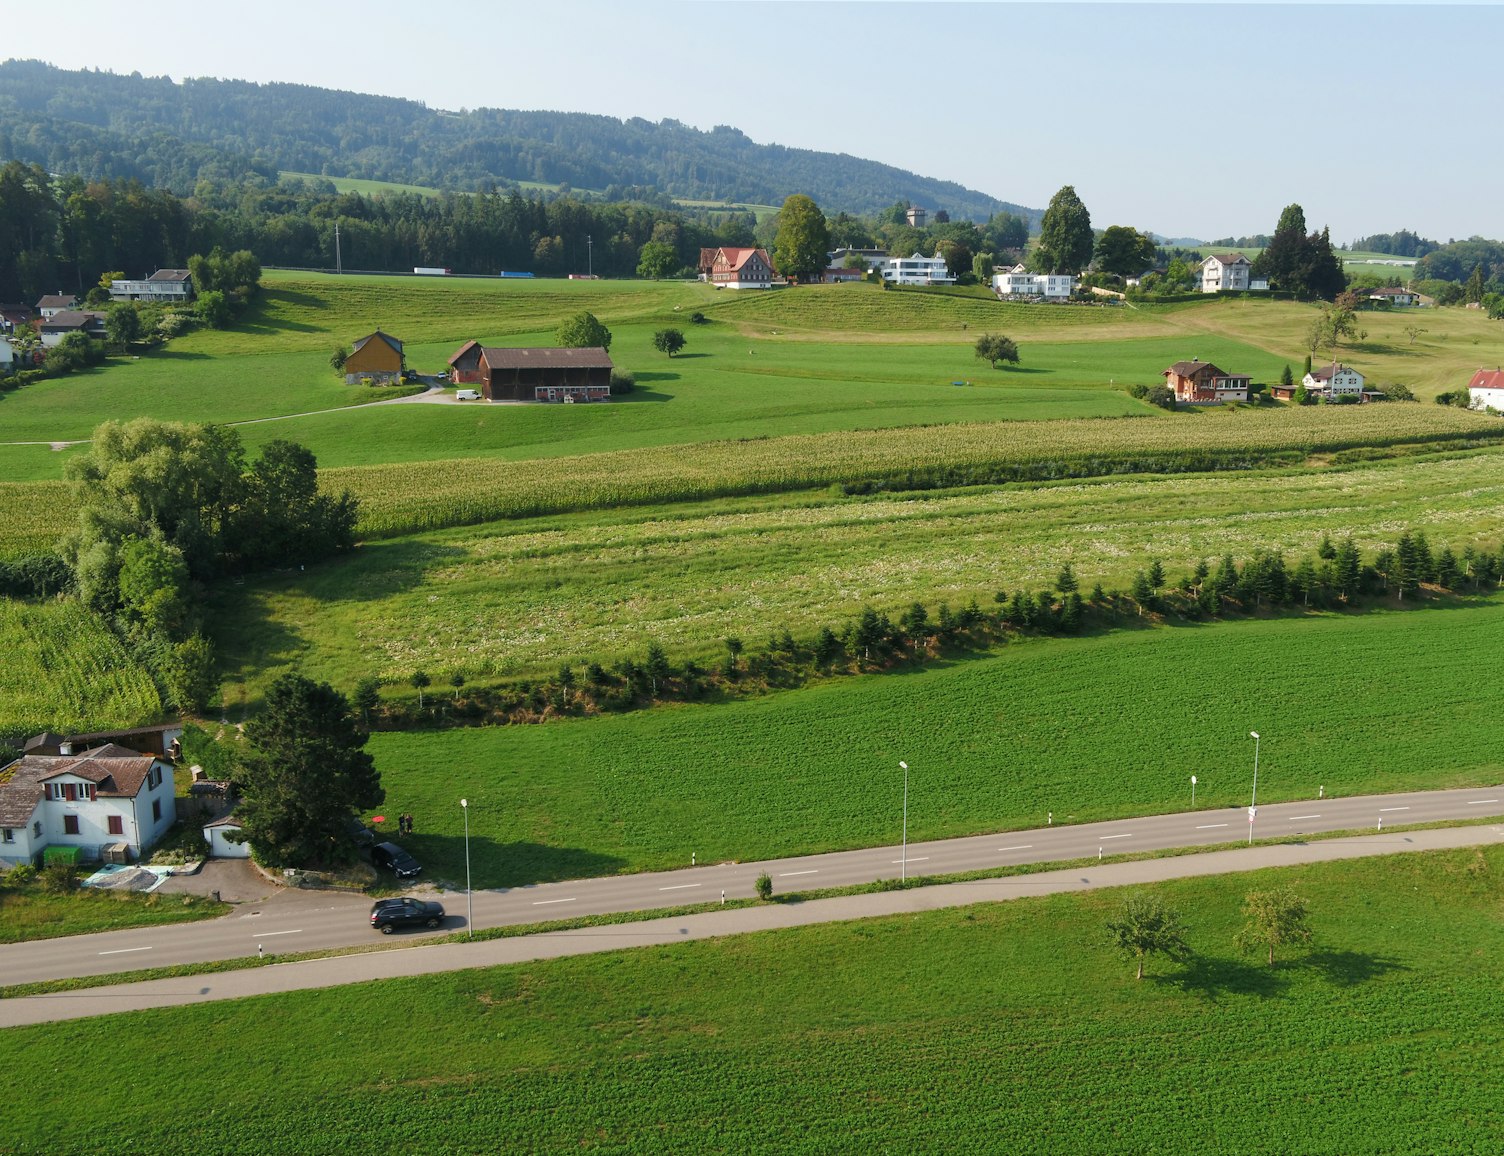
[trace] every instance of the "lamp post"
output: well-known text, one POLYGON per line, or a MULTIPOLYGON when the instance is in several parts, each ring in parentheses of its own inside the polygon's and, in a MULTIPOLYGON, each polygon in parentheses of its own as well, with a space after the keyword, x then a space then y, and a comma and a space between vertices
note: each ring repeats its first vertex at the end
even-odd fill
POLYGON ((1260 740, 1260 734, 1255 731, 1249 731, 1250 737, 1255 738, 1255 754, 1251 800, 1249 810, 1249 845, 1252 841, 1254 818, 1256 814, 1256 803, 1260 740))
POLYGON ((465 845, 467 916, 467 938, 473 938, 473 915, 468 828, 468 799, 462 798, 460 803, 464 817, 464 835, 465 845))
POLYGON ((904 761, 900 761, 899 765, 904 771, 902 841, 901 858, 901 881, 906 881, 906 848, 908 777, 908 764, 904 761))

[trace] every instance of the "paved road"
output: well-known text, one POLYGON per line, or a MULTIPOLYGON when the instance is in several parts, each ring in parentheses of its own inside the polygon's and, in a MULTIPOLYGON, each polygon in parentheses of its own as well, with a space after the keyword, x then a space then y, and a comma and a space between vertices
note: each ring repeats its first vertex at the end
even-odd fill
MULTIPOLYGON (((766 870, 777 893, 844 886, 907 874, 937 875, 1014 865, 1053 862, 1141 851, 1247 842, 1247 808, 1194 812, 1037 829, 930 842, 760 862, 706 865, 669 872, 607 877, 475 893, 472 897, 475 927, 490 927, 677 906, 753 896, 756 877, 766 870)), ((371 942, 368 897, 335 892, 282 892, 210 922, 137 929, 0 946, 0 975, 8 983, 94 975, 255 955, 300 953, 371 942)), ((1316 800, 1259 807, 1253 833, 1260 838, 1395 825, 1504 815, 1504 787, 1316 800)), ((448 932, 465 926, 466 896, 459 892, 440 896, 449 913, 448 932)))
POLYGON ((821 923, 912 913, 1068 891, 1077 891, 1388 854, 1504 843, 1504 825, 1495 824, 1332 839, 1311 843, 1269 845, 1053 871, 1023 876, 786 904, 771 904, 611 926, 469 943, 436 944, 216 974, 126 984, 0 1001, 0 1028, 387 979, 673 943, 821 923))

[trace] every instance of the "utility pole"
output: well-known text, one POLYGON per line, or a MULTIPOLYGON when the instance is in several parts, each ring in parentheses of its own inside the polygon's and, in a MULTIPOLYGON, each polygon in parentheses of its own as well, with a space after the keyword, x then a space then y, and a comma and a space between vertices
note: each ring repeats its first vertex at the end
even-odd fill
POLYGON ((591 236, 587 234, 587 276, 593 278, 593 240, 591 236))
POLYGON ((342 274, 342 259, 341 254, 339 225, 336 220, 334 228, 336 245, 336 254, 337 274, 342 274))

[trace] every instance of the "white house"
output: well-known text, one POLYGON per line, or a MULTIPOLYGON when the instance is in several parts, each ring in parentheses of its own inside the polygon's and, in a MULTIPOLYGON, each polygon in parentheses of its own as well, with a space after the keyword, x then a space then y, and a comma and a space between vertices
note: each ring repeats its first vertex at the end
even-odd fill
POLYGON ((993 274, 993 290, 1001 297, 1043 297, 1048 300, 1062 300, 1070 297, 1075 287, 1075 278, 1068 274, 1036 274, 1027 271, 1024 265, 1020 264, 1008 270, 993 274))
POLYGON ((1209 293, 1230 290, 1246 290, 1250 288, 1250 275, 1251 265, 1247 258, 1240 254, 1232 253, 1208 256, 1202 263, 1202 292, 1209 293))
POLYGON ((1354 369, 1335 363, 1329 366, 1315 367, 1301 379, 1308 393, 1334 400, 1345 395, 1363 399, 1364 376, 1354 369))
POLYGON ((1475 409, 1491 408, 1504 413, 1504 370, 1487 371, 1480 368, 1469 383, 1469 407, 1475 409))
POLYGON ((58 313, 77 309, 81 302, 77 295, 58 293, 41 297, 36 304, 35 308, 43 320, 48 320, 58 313))
POLYGON ((109 290, 110 297, 116 301, 137 300, 165 303, 185 303, 193 299, 194 293, 190 272, 185 269, 159 269, 148 278, 141 280, 129 280, 121 279, 112 281, 109 290))
POLYGON ((105 313, 96 311, 78 311, 68 310, 55 313, 41 322, 38 327, 41 346, 54 349, 71 333, 80 332, 95 340, 105 340, 105 313))
POLYGON ((895 284, 914 285, 954 284, 956 279, 949 272, 944 258, 940 256, 926 257, 916 251, 910 258, 891 257, 884 260, 880 266, 882 276, 884 280, 895 284))
POLYGON ((75 756, 70 750, 60 755, 27 755, 0 769, 0 862, 31 863, 47 846, 77 846, 85 859, 100 859, 105 848, 122 845, 129 856, 140 857, 170 828, 176 817, 173 769, 169 762, 112 743, 75 756))
POLYGON ((1408 290, 1396 287, 1382 287, 1370 291, 1368 299, 1375 302, 1386 303, 1398 307, 1407 307, 1415 305, 1419 296, 1408 290))

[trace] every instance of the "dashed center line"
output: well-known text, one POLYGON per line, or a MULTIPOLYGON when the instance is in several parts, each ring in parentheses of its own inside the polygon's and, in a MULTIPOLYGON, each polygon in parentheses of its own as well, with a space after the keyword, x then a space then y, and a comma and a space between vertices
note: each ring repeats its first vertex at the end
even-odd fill
POLYGON ((779 877, 786 877, 799 876, 818 873, 817 869, 804 870, 780 873, 779 877))
POLYGON ((1133 837, 1132 833, 1125 833, 1123 834, 1105 835, 1100 837, 1103 841, 1107 840, 1133 837))
POLYGON ((302 929, 287 930, 270 932, 259 932, 254 938, 262 938, 290 934, 295 934, 302 933, 302 929))
POLYGON ((1409 806, 1396 806, 1394 807, 1380 808, 1379 811, 1384 812, 1403 811, 1411 809, 1409 806))
POLYGON ((1291 821, 1296 821, 1318 819, 1322 816, 1318 814, 1313 814, 1311 815, 1304 815, 1291 817, 1291 821))
POLYGON ((546 905, 564 903, 577 901, 577 897, 569 897, 567 898, 562 898, 539 901, 533 901, 533 905, 546 905))
POLYGON ((1018 845, 1014 846, 998 848, 998 851, 1003 852, 1007 852, 1021 850, 1032 849, 1033 845, 1018 845))
POLYGON ((140 947, 122 949, 116 949, 99 952, 98 954, 102 956, 116 954, 145 951, 154 949, 150 946, 140 947))
POLYGON ((687 884, 664 886, 659 888, 660 891, 667 891, 700 887, 701 883, 689 883, 687 884))
POLYGON ((894 864, 902 864, 906 862, 920 862, 927 861, 929 857, 908 857, 905 859, 895 860, 891 862, 894 864))
POLYGON ((1216 823, 1212 824, 1198 825, 1196 829, 1201 830, 1205 829, 1222 828, 1230 825, 1227 823, 1216 823))
POLYGON ((1495 804, 1500 801, 1497 799, 1486 799, 1482 800, 1476 800, 1468 801, 1466 805, 1472 805, 1495 804))

